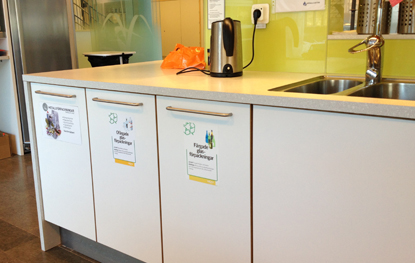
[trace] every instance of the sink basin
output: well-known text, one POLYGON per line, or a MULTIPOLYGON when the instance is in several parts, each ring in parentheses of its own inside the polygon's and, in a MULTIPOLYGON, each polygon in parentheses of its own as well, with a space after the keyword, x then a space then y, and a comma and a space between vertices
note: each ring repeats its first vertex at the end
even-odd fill
POLYGON ((369 97, 374 98, 385 98, 389 99, 408 100, 415 100, 415 83, 380 83, 362 89, 350 94, 349 96, 369 97))
POLYGON ((337 80, 324 80, 304 85, 286 90, 284 91, 287 92, 310 93, 313 94, 331 94, 340 92, 359 85, 363 83, 358 81, 352 80, 348 80, 340 79, 342 80, 335 79, 337 80))
POLYGON ((340 92, 362 84, 364 82, 353 79, 342 79, 322 77, 316 78, 288 85, 271 89, 268 91, 292 92, 302 93, 317 94, 332 94, 340 92))

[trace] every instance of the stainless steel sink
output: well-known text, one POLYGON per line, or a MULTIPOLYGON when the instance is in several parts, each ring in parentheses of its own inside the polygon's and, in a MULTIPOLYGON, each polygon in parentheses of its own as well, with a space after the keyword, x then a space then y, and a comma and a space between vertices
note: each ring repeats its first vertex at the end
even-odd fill
POLYGON ((363 83, 362 82, 351 80, 338 79, 334 80, 324 80, 304 85, 286 90, 284 91, 287 92, 310 93, 313 94, 331 94, 340 92, 359 85, 363 83))
POLYGON ((401 100, 415 100, 415 83, 380 83, 359 90, 348 95, 351 96, 365 97, 378 98, 396 99, 401 100))
POLYGON ((332 94, 344 91, 359 85, 364 82, 356 79, 347 79, 333 78, 322 76, 315 78, 299 82, 284 86, 271 89, 268 91, 291 92, 301 93, 316 94, 332 94))
POLYGON ((398 79, 388 78, 382 79, 382 82, 369 86, 363 79, 357 78, 322 76, 309 79, 295 83, 275 88, 269 89, 269 91, 288 92, 314 94, 330 94, 338 96, 350 96, 374 98, 396 99, 401 100, 415 100, 415 81, 407 79, 398 79))

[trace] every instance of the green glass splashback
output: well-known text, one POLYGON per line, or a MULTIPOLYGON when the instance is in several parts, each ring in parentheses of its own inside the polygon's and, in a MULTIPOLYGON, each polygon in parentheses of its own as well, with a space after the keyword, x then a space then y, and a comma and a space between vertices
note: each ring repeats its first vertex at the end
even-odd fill
MULTIPOLYGON (((366 69, 366 53, 362 53, 352 54, 348 53, 348 49, 360 42, 361 40, 328 40, 327 65, 327 73, 330 74, 364 74, 366 69)), ((366 38, 362 36, 362 39, 366 38)))
MULTIPOLYGON (((303 72, 318 73, 323 73, 325 70, 326 52, 327 32, 327 9, 323 11, 299 12, 270 14, 270 22, 265 29, 257 29, 255 39, 255 60, 247 70, 268 71, 303 72)), ((252 56, 252 46, 253 25, 251 22, 250 12, 253 4, 262 4, 267 3, 271 6, 271 0, 252 1, 230 0, 226 0, 226 16, 241 21, 242 25, 243 51, 243 55, 244 65, 248 64, 252 56)), ((206 30, 206 47, 210 47, 210 31, 206 30)))
MULTIPOLYGON (((385 40, 385 44, 382 49, 383 63, 383 75, 386 77, 415 77, 415 71, 413 65, 413 61, 415 61, 415 53, 411 51, 415 44, 415 40, 402 40, 385 40)), ((327 73, 332 74, 364 74, 366 67, 366 53, 350 54, 346 50, 360 42, 360 40, 329 40, 328 43, 327 69, 327 73)))
MULTIPOLYGON (((343 19, 343 0, 326 0, 326 10, 320 11, 299 12, 270 14, 270 22, 265 29, 257 29, 255 40, 255 59, 251 66, 245 70, 264 71, 297 72, 339 74, 351 74, 364 75, 366 64, 366 54, 362 53, 353 55, 348 53, 348 49, 367 37, 362 35, 362 39, 354 40, 327 40, 327 35, 333 31, 341 31, 343 19)), ((383 49, 384 64, 383 71, 384 76, 395 77, 415 77, 415 71, 411 65, 415 59, 415 52, 410 52, 415 44, 415 40, 387 40, 383 49)), ((243 54, 244 66, 250 61, 252 53, 251 49, 253 26, 251 22, 250 15, 252 5, 267 3, 271 6, 272 0, 226 0, 226 16, 242 21, 243 54)), ((210 45, 210 30, 205 30, 205 45, 208 49, 210 45)), ((205 0, 205 11, 207 1, 205 0)))

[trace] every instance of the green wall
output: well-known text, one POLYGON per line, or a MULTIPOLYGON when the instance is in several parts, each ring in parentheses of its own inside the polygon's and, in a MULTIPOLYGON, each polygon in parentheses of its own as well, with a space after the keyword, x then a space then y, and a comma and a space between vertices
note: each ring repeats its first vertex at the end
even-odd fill
MULTIPOLYGON (((346 51, 362 40, 327 40, 328 33, 334 30, 341 29, 342 17, 342 0, 326 0, 326 10, 320 11, 299 12, 270 14, 270 22, 265 29, 257 29, 255 40, 255 60, 247 70, 256 71, 267 71, 342 74, 354 74, 363 75, 365 71, 366 53, 350 54, 346 51)), ((415 58, 415 52, 410 48, 415 46, 415 40, 387 40, 384 49, 384 76, 415 77, 415 71, 411 66, 415 58)), ((271 0, 226 0, 226 16, 241 21, 242 25, 243 49, 244 66, 250 61, 252 54, 251 48, 253 27, 250 16, 251 6, 255 4, 267 3, 271 6, 271 0)), ((210 45, 210 30, 205 30, 205 45, 208 49, 210 45)), ((205 11, 207 1, 205 0, 205 11)))

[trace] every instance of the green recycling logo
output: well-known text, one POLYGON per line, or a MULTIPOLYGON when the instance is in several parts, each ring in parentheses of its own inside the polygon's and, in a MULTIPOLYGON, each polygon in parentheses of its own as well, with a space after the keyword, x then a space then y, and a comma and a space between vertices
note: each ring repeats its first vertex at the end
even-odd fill
POLYGON ((194 135, 196 127, 194 123, 188 122, 187 122, 183 125, 185 129, 184 132, 185 135, 194 135))
POLYGON ((115 113, 110 113, 109 118, 109 123, 112 124, 116 124, 118 120, 118 115, 115 113))

